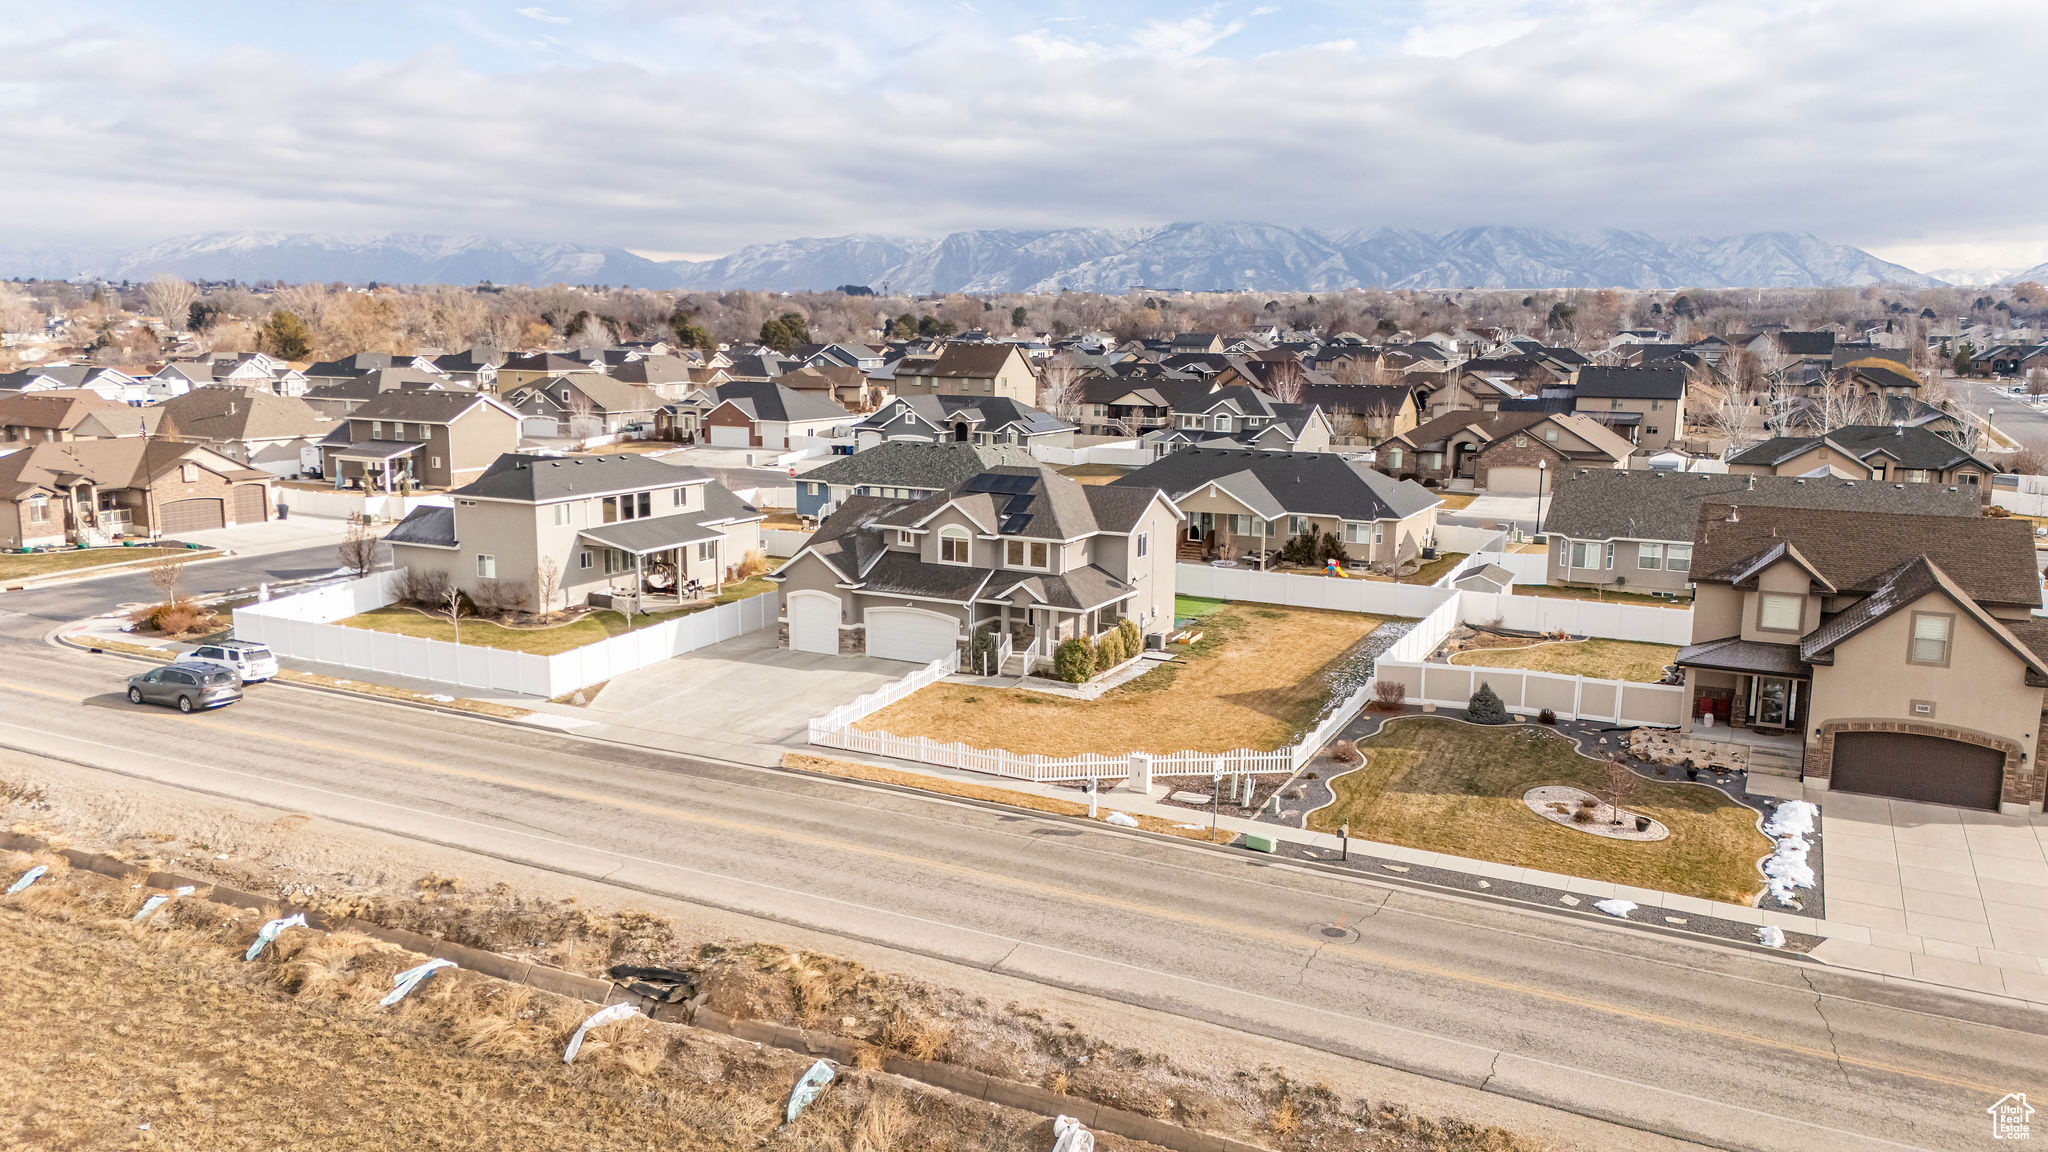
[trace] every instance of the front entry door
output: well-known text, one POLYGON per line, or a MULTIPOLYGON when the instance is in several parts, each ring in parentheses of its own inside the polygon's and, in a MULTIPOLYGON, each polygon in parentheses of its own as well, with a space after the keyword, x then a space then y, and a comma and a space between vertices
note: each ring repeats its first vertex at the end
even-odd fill
POLYGON ((1784 728, 1790 726, 1796 716, 1798 683, 1788 678, 1772 677, 1758 677, 1754 682, 1751 715, 1751 726, 1762 728, 1784 728))

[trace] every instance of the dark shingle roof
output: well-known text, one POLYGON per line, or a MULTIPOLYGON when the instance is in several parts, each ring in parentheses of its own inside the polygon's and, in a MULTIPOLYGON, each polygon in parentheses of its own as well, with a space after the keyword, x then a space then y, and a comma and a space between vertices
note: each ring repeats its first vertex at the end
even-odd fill
POLYGON ((1948 439, 1922 427, 1887 425, 1846 425, 1820 436, 1802 437, 1773 437, 1729 458, 1729 464, 1775 466, 1825 442, 1860 461, 1883 454, 1904 468, 1941 470, 1972 462, 1989 473, 1995 471, 1948 439))
POLYGON ((711 391, 718 404, 731 402, 754 420, 781 421, 809 421, 831 419, 851 419, 851 413, 821 395, 797 391, 770 380, 735 380, 719 385, 711 391))
POLYGON ((800 475, 799 480, 840 485, 877 484, 944 490, 993 467, 1008 466, 1029 467, 1038 463, 1028 450, 1014 445, 978 445, 954 441, 938 442, 894 440, 877 444, 850 456, 840 457, 800 475))
POLYGON ((1217 480, 1255 500, 1261 491, 1284 513, 1329 516, 1355 521, 1406 518, 1441 502, 1439 497, 1412 481, 1394 479, 1341 456, 1329 453, 1298 453, 1198 447, 1180 450, 1115 480, 1110 487, 1161 488, 1174 500, 1217 480))
POLYGON ((1797 507, 1854 512, 1897 513, 1960 517, 1981 516, 1982 503, 1977 491, 1956 485, 1891 483, 1834 479, 1581 468, 1558 477, 1544 526, 1548 532, 1579 540, 1630 539, 1683 541, 1692 539, 1700 504, 1707 501, 1743 507, 1797 507))
POLYGON ((398 389, 382 392, 365 402, 351 414, 355 419, 389 420, 420 423, 450 423, 478 405, 503 407, 499 402, 474 391, 460 390, 398 389))
POLYGON ((669 464, 647 456, 627 454, 592 456, 548 456, 507 453, 499 456, 478 478, 455 492, 459 496, 539 502, 625 491, 710 482, 708 474, 696 468, 669 464))
POLYGON ((2048 668, 2030 645, 2007 629, 2004 623, 1984 612, 1949 576, 1924 556, 1915 556, 1890 570, 1867 597, 1830 619, 1800 641, 1799 656, 1810 663, 1833 664, 1835 649, 1855 636, 1933 593, 1941 593, 2030 666, 2030 683, 2040 683, 2048 668))
POLYGON ((1981 603, 2031 607, 2040 605, 2040 577, 2035 567, 2031 525, 2023 520, 1856 512, 1796 508, 1742 507, 1733 521, 1726 503, 1703 502, 1698 509, 1692 574, 1697 582, 1731 582, 1772 548, 1790 544, 1826 580, 1844 593, 1875 591, 1897 565, 1921 555, 1938 565, 1968 595, 1981 603))
POLYGON ((425 506, 417 508, 390 530, 383 539, 390 544, 408 544, 441 547, 455 547, 458 543, 455 531, 454 509, 450 507, 425 506))
POLYGON ((1679 399, 1685 394, 1686 370, 1682 365, 1659 364, 1645 367, 1610 367, 1592 366, 1580 368, 1574 393, 1581 399, 1679 399))

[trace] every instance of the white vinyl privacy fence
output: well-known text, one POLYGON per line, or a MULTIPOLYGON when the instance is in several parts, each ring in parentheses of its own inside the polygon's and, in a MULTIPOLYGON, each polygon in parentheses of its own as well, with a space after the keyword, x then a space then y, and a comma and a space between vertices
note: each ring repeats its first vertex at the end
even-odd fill
POLYGON ((234 609, 235 635, 265 644, 280 656, 470 689, 552 698, 701 648, 776 625, 778 597, 769 593, 673 618, 559 654, 541 655, 404 636, 341 625, 334 622, 391 604, 401 569, 234 609))
POLYGON ((1474 667, 1383 659, 1377 663, 1377 679, 1402 683, 1409 703, 1463 708, 1481 683, 1490 685, 1511 713, 1534 715, 1548 708, 1560 718, 1603 721, 1623 725, 1678 726, 1684 718, 1685 687, 1609 680, 1508 668, 1474 667))

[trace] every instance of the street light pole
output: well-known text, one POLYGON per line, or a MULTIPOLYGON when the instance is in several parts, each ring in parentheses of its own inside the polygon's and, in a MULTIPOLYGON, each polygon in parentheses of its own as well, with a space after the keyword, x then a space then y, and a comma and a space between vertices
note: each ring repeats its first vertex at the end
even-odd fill
POLYGON ((1539 460, 1539 476, 1538 511, 1536 523, 1536 533, 1541 536, 1543 529, 1543 500, 1547 484, 1547 460, 1539 460))

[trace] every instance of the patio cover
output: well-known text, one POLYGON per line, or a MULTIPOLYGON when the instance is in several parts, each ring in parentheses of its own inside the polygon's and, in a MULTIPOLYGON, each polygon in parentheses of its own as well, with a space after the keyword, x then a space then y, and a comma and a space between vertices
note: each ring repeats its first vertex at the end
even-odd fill
POLYGON ((718 528, 706 525, 700 515, 684 514, 671 516, 618 522, 579 531, 578 536, 602 546, 640 556, 667 551, 695 543, 722 538, 723 534, 718 528))

